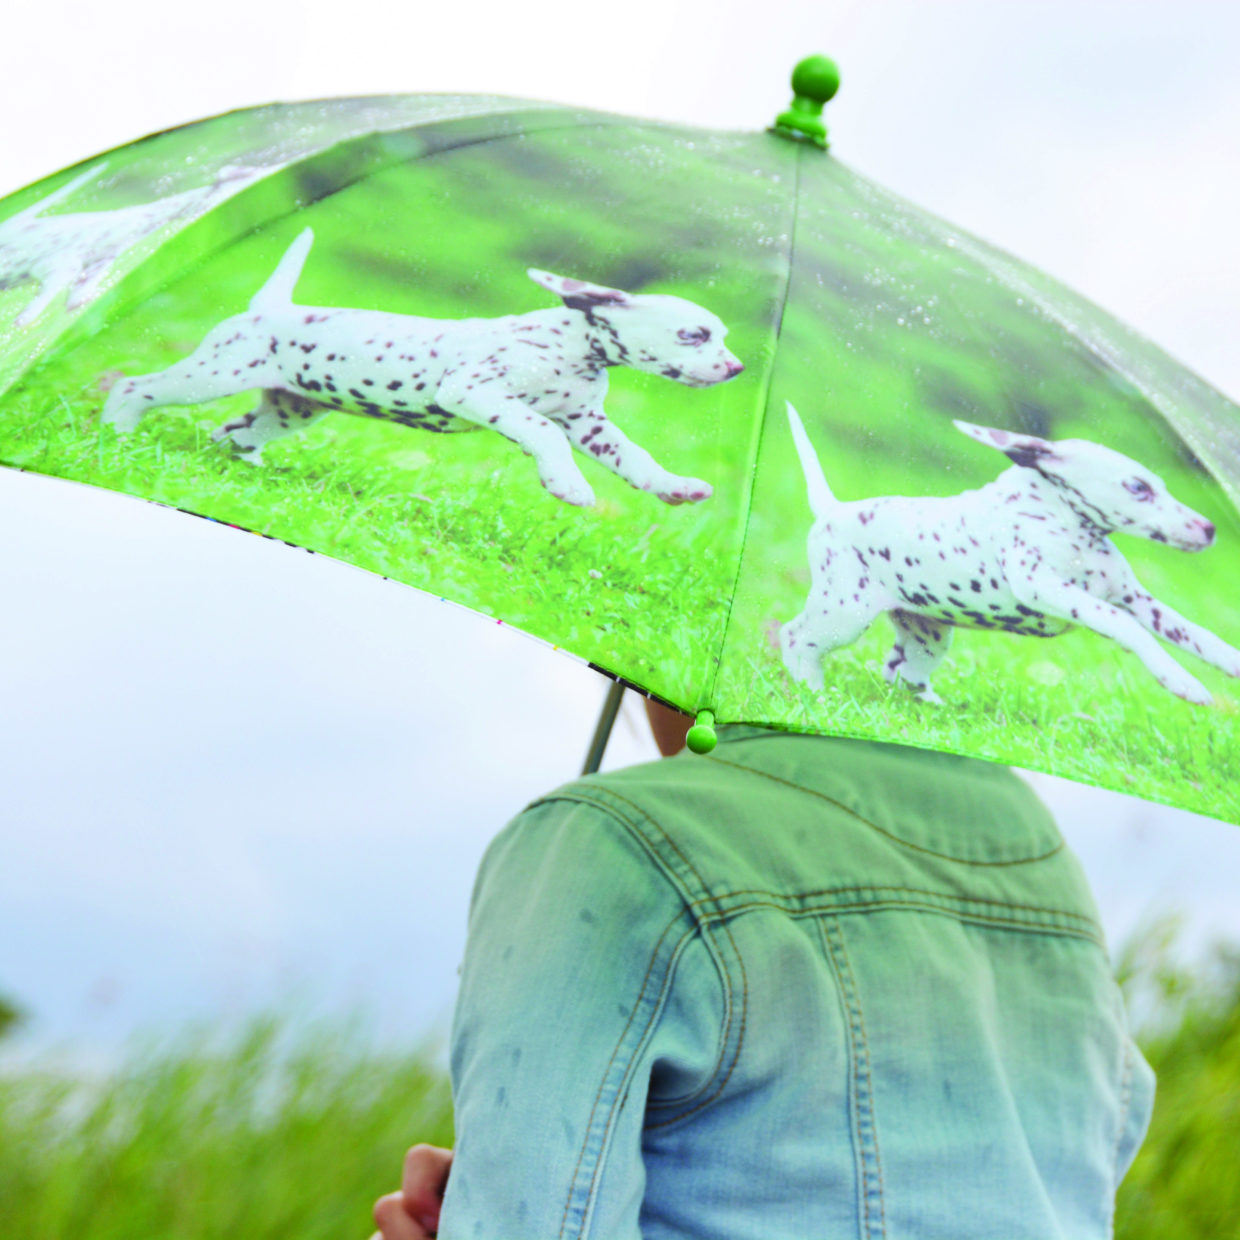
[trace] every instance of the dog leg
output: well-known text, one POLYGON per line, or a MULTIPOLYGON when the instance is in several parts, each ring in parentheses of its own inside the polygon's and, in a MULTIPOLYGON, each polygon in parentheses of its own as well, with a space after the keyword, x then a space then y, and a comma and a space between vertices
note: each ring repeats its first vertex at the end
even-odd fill
POLYGON ((268 386, 268 364, 265 354, 249 363, 228 362, 226 350, 229 340, 237 334, 236 320, 230 318, 214 328, 190 356, 162 371, 121 380, 114 386, 104 407, 101 422, 114 427, 119 434, 133 430, 147 411, 165 406, 197 404, 268 386))
POLYGON ((441 387, 435 402, 437 406, 476 425, 494 430, 511 440, 535 459, 542 485, 558 498, 576 506, 589 506, 595 501, 593 492, 574 460, 571 446, 562 428, 534 410, 517 396, 474 389, 468 393, 468 399, 441 387))
POLYGON ((884 666, 884 677, 890 683, 903 682, 918 693, 919 699, 941 705, 942 699, 929 687, 930 676, 948 653, 954 627, 919 614, 897 609, 888 613, 896 632, 896 641, 884 666))
POLYGON ((1213 701, 1206 688, 1166 653, 1153 636, 1140 626, 1134 616, 1076 586, 1068 585, 1044 570, 1020 583, 1020 589, 1009 577, 1009 583, 1019 601, 1039 612, 1086 627, 1117 642, 1136 655, 1164 688, 1187 701, 1207 705, 1213 701))
POLYGON ((1227 644, 1210 631, 1193 623, 1140 588, 1134 578, 1129 589, 1119 596, 1112 595, 1112 600, 1130 612, 1144 628, 1167 641, 1199 657, 1233 677, 1240 677, 1240 651, 1227 644))
POLYGON ((330 407, 280 389, 266 389, 261 394, 257 405, 248 413, 219 427, 212 435, 213 441, 230 443, 237 451, 241 459, 256 464, 260 463, 263 449, 272 441, 303 430, 333 411, 330 407))
MULTIPOLYGON (((850 557, 842 561, 828 550, 812 573, 810 594, 803 612, 781 627, 779 636, 782 659, 792 679, 816 689, 821 689, 823 675, 822 660, 825 655, 856 640, 868 629, 883 608, 880 601, 871 597, 861 575, 849 563, 850 557)), ((811 534, 811 543, 821 531, 816 525, 811 534)))
POLYGON ((810 632, 814 617, 807 611, 803 612, 780 627, 778 636, 782 661, 793 680, 816 689, 822 687, 822 650, 810 632))
POLYGON ((712 486, 699 479, 675 475, 657 463, 649 452, 634 443, 600 411, 593 411, 571 420, 555 419, 564 429, 571 443, 581 451, 592 455, 605 467, 639 490, 653 493, 666 503, 673 505, 689 502, 699 502, 712 496, 712 486))

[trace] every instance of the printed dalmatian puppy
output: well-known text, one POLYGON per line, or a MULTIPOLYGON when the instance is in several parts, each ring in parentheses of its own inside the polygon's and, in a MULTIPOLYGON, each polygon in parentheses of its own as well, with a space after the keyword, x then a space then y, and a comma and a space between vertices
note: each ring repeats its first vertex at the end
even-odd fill
POLYGON ((147 202, 103 211, 44 214, 105 171, 107 164, 103 161, 79 174, 37 202, 0 223, 0 288, 13 288, 25 283, 33 284, 32 296, 14 320, 19 327, 33 323, 61 294, 67 292, 66 309, 73 312, 97 297, 117 259, 138 242, 177 220, 192 219, 217 202, 238 192, 265 170, 238 166, 222 169, 215 183, 147 202))
POLYGON ((1004 452, 1015 464, 986 486, 951 497, 886 497, 842 503, 833 496, 795 408, 788 404, 788 416, 807 484, 815 520, 808 538, 811 586, 805 609, 779 631, 783 662, 795 680, 821 688, 824 656, 856 640, 885 611, 896 629, 896 640, 884 668, 887 681, 905 683, 926 701, 939 702, 929 678, 946 654, 954 628, 989 628, 1038 637, 1053 637, 1079 624, 1115 641, 1137 655, 1162 686, 1192 703, 1210 703, 1210 693, 1159 646, 1158 637, 1235 676, 1240 676, 1240 652, 1146 592, 1108 535, 1118 530, 1193 552, 1211 545, 1216 531, 1208 520, 1176 501, 1156 474, 1117 452, 1086 440, 1051 441, 957 421, 954 426, 975 440, 1004 452))
POLYGON ((714 314, 682 298, 663 294, 633 294, 532 269, 529 277, 562 300, 562 307, 488 319, 442 320, 365 309, 297 306, 291 298, 314 237, 308 228, 295 240, 247 310, 216 326, 189 357, 161 372, 117 381, 103 410, 103 421, 123 433, 133 429, 146 411, 170 405, 194 404, 257 389, 260 397, 252 410, 215 433, 255 463, 270 441, 303 430, 334 411, 372 417, 439 433, 492 428, 535 458, 541 482, 557 498, 574 505, 591 505, 595 495, 573 457, 574 447, 635 486, 671 504, 702 501, 712 494, 709 483, 669 472, 609 420, 604 409, 610 367, 624 365, 696 388, 731 380, 744 367, 723 345, 728 329, 714 314))

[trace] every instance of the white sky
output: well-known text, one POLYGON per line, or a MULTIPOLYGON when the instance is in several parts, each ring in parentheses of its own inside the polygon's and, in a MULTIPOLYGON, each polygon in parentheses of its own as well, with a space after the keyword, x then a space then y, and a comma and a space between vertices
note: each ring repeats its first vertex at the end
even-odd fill
MULTIPOLYGON (((487 839, 527 799, 575 773, 604 687, 592 673, 516 634, 344 566, 118 496, 0 471, 0 639, 10 654, 0 675, 0 985, 33 1009, 32 1043, 67 1038, 104 1049, 134 1029, 249 1008, 291 991, 312 1006, 371 1010, 385 1033, 418 1035, 449 1012, 473 866, 487 839)), ((131 1, 31 4, 6 17, 6 68, 0 79, 0 194, 135 135, 248 103, 354 93, 472 91, 546 98, 718 127, 761 128, 787 103, 787 71, 801 55, 823 49, 840 61, 844 87, 828 111, 835 155, 865 174, 1059 276, 1151 336, 1234 398, 1239 394, 1240 204, 1240 5, 1189 0, 806 3, 487 3, 302 3, 296 9, 268 0, 173 6, 131 1)), ((1042 778, 1036 781, 1089 870, 1113 938, 1159 908, 1183 908, 1196 943, 1220 930, 1240 939, 1240 830, 1042 778)), ((621 725, 610 759, 618 765, 653 753, 632 719, 621 725)))

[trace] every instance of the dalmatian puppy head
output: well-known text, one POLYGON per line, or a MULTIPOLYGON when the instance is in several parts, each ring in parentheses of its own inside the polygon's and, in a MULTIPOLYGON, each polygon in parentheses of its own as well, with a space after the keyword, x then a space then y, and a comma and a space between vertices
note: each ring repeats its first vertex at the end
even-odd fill
POLYGON ((1207 519, 1176 500, 1156 474, 1121 453, 1087 440, 1051 441, 956 420, 955 426, 973 439, 1004 452, 1015 464, 1034 471, 1057 489, 1064 500, 1085 521, 1104 530, 1125 532, 1191 552, 1212 544, 1216 527, 1207 519))
POLYGON ((685 299, 666 294, 634 294, 530 268, 531 279, 560 297, 567 308, 583 313, 608 365, 625 365, 643 372, 660 375, 691 387, 710 386, 735 377, 745 367, 723 344, 728 328, 715 314, 685 299))

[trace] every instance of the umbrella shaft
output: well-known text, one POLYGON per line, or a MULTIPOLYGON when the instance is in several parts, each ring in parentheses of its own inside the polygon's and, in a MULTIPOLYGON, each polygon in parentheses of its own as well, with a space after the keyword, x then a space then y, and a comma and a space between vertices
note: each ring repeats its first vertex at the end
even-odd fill
POLYGON ((619 709, 625 686, 619 680, 613 680, 610 685, 602 707, 596 728, 582 770, 583 775, 594 773, 598 771, 619 709))

